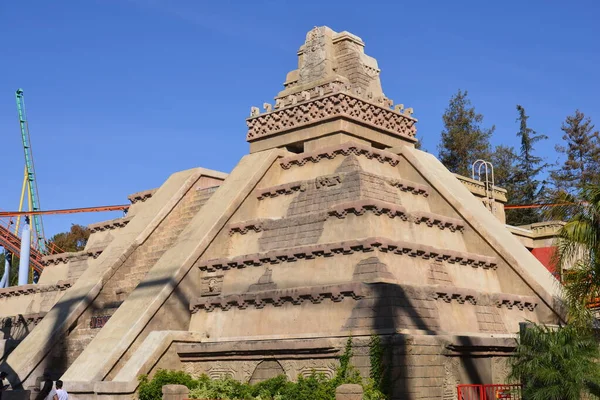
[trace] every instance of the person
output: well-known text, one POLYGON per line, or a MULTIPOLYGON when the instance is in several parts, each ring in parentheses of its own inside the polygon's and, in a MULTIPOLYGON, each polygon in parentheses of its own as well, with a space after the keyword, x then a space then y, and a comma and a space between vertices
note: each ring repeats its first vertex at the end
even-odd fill
POLYGON ((38 394, 36 397, 36 400, 58 400, 58 397, 53 387, 53 381, 47 378, 44 381, 44 385, 42 389, 38 394))
POLYGON ((2 399, 2 392, 6 390, 10 387, 10 383, 4 381, 6 380, 8 375, 5 371, 1 371, 3 372, 0 372, 0 387, 1 385, 0 394, 0 400, 2 399))
POLYGON ((61 380, 57 380, 56 383, 56 392, 58 399, 59 400, 66 400, 68 399, 68 395, 67 391, 63 389, 63 383, 61 380))

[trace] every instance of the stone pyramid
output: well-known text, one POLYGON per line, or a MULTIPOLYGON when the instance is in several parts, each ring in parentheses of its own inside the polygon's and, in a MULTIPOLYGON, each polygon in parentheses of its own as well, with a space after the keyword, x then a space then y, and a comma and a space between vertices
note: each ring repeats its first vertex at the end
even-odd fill
POLYGON ((50 302, 46 314, 3 362, 14 389, 34 387, 44 373, 63 380, 74 399, 129 398, 137 387, 137 376, 165 368, 256 382, 284 373, 291 379, 317 371, 332 377, 340 353, 349 335, 354 338, 354 363, 365 376, 369 370, 369 339, 376 333, 391 347, 393 399, 454 399, 456 383, 505 383, 505 360, 512 350, 520 321, 559 322, 561 311, 556 280, 470 191, 431 154, 414 149, 416 124, 411 108, 397 107, 382 92, 377 61, 364 53, 364 41, 354 35, 321 27, 310 30, 298 53, 299 68, 289 73, 274 105, 264 104, 264 113, 254 106, 247 122, 250 151, 228 175, 199 168, 174 174, 158 190, 146 193, 125 218, 98 225, 85 254, 60 256, 42 273, 42 285, 69 279, 69 286, 50 302))

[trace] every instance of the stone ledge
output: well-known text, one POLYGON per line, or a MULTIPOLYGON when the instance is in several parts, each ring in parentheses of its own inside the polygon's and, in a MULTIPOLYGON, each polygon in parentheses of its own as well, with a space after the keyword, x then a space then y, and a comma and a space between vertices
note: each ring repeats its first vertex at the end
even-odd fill
POLYGON ((256 196, 258 200, 262 200, 266 198, 273 198, 277 197, 281 195, 288 195, 292 194, 296 192, 304 192, 306 189, 306 183, 302 181, 303 182, 296 182, 279 185, 257 190, 256 192, 256 196))
POLYGON ((144 202, 149 199, 155 194, 158 189, 157 188, 138 192, 128 196, 128 200, 132 203, 130 204, 135 204, 139 202, 144 202))
POLYGON ((425 197, 429 197, 430 188, 426 185, 420 184, 404 179, 390 179, 389 184, 394 187, 396 187, 402 191, 424 196, 425 197))
POLYGON ((359 200, 342 203, 332 207, 328 212, 329 216, 333 216, 339 219, 344 219, 348 213, 352 213, 358 216, 364 215, 368 211, 372 212, 375 215, 380 216, 384 214, 391 218, 399 217, 402 221, 408 221, 408 214, 404 206, 377 200, 363 199, 364 200, 359 200))
POLYGON ((436 226, 442 230, 447 228, 453 232, 456 231, 463 231, 465 227, 465 222, 461 220, 456 218, 448 217, 433 213, 420 211, 412 213, 411 216, 416 224, 424 223, 430 227, 436 226))
POLYGON ((71 287, 74 281, 70 280, 62 280, 64 281, 59 281, 55 284, 42 285, 38 284, 30 284, 24 285, 5 288, 0 289, 0 298, 34 294, 37 293, 49 292, 58 291, 63 291, 71 287))
POLYGON ((362 298, 364 296, 362 283, 355 282, 342 284, 334 285, 304 287, 237 294, 202 299, 191 302, 190 307, 191 312, 194 313, 202 309, 208 312, 212 312, 216 307, 226 312, 234 306, 240 309, 245 309, 251 305, 259 309, 263 308, 268 304, 278 307, 288 302, 297 305, 301 304, 307 300, 314 304, 320 304, 326 297, 334 302, 340 302, 346 297, 351 297, 355 300, 362 298))
MULTIPOLYGON (((306 191, 309 185, 314 183, 317 189, 325 187, 335 186, 343 181, 350 172, 340 172, 340 173, 318 177, 314 179, 294 182, 264 188, 256 190, 255 194, 258 200, 263 200, 267 198, 274 198, 283 195, 291 195, 300 192, 306 191)), ((427 198, 431 189, 426 185, 419 184, 408 180, 400 179, 393 179, 361 171, 361 175, 369 176, 378 178, 386 182, 391 186, 397 188, 402 191, 416 195, 420 195, 427 198)))
POLYGON ((69 252, 52 255, 43 257, 42 264, 47 267, 48 266, 61 264, 61 263, 65 264, 71 261, 83 260, 91 257, 95 259, 103 252, 104 248, 97 247, 77 252, 69 252))
POLYGON ((537 306, 537 298, 532 296, 522 296, 510 294, 496 295, 495 304, 497 308, 505 307, 512 310, 514 306, 515 307, 520 310, 526 309, 530 311, 534 311, 537 306))
POLYGON ((91 233, 102 232, 100 231, 111 230, 121 228, 126 226, 130 221, 133 218, 131 217, 118 218, 88 225, 91 233))
POLYGON ((356 143, 345 143, 347 144, 332 146, 315 151, 284 158, 279 162, 282 169, 286 170, 292 167, 293 165, 302 166, 308 162, 317 163, 324 159, 333 159, 339 156, 347 156, 352 154, 358 156, 363 156, 369 159, 374 159, 382 163, 387 163, 393 167, 397 166, 400 161, 400 157, 396 154, 366 146, 360 145, 356 143))
POLYGON ((463 232, 466 224, 462 220, 428 212, 420 212, 408 213, 404 207, 396 204, 378 200, 366 199, 357 200, 341 203, 331 207, 329 211, 325 212, 315 212, 286 218, 272 219, 267 218, 244 221, 228 225, 229 235, 231 236, 237 233, 244 235, 250 231, 257 233, 273 229, 285 227, 284 224, 289 220, 289 227, 294 226, 296 221, 302 221, 305 223, 324 221, 331 217, 336 217, 343 220, 349 214, 353 214, 357 216, 363 216, 368 211, 377 216, 386 215, 391 218, 399 217, 403 221, 410 221, 416 224, 423 223, 429 227, 435 226, 442 230, 447 229, 453 232, 463 232))
POLYGON ((213 360, 217 361, 225 359, 242 357, 245 359, 264 359, 264 354, 275 355, 283 355, 287 358, 304 357, 309 354, 312 357, 330 357, 339 353, 339 347, 335 345, 332 339, 328 338, 307 338, 298 340, 267 340, 259 341, 249 340, 245 342, 237 342, 233 345, 229 342, 189 343, 180 343, 176 345, 176 351, 179 356, 185 358, 185 361, 200 360, 208 361, 213 360))
POLYGON ((497 268, 496 258, 446 249, 437 249, 431 246, 414 243, 398 241, 377 237, 372 237, 365 239, 296 247, 287 249, 277 250, 228 258, 223 258, 201 261, 198 265, 201 270, 213 271, 218 269, 225 270, 232 268, 242 268, 267 264, 276 264, 284 262, 294 262, 300 259, 313 259, 317 257, 329 257, 339 255, 352 254, 356 252, 372 252, 376 250, 386 253, 391 253, 454 263, 487 269, 493 269, 497 268))

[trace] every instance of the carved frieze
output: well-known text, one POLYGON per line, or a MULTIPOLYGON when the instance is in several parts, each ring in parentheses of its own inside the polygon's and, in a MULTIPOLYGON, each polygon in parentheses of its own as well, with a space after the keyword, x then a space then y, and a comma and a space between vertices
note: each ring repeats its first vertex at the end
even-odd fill
MULTIPOLYGON (((262 114, 255 112, 247 120, 248 131, 246 140, 250 142, 283 132, 335 118, 343 118, 353 120, 376 129, 413 142, 416 132, 416 119, 406 112, 401 113, 391 109, 383 102, 378 104, 352 92, 352 86, 342 86, 332 88, 332 93, 307 101, 296 103, 299 97, 293 96, 285 103, 291 103, 290 106, 262 114), (336 89, 341 91, 335 93, 336 89)), ((301 102, 305 98, 300 97, 301 102)))

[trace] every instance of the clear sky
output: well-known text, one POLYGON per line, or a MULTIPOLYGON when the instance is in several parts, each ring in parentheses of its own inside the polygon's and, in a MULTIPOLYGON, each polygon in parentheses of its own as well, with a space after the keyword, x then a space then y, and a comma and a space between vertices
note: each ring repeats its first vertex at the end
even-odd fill
MULTIPOLYGON (((0 159, 0 209, 15 210, 18 205, 24 165, 13 91, 24 88, 42 208, 50 209, 124 204, 129 193, 157 187, 173 172, 198 166, 229 172, 247 151, 245 120, 252 106, 270 102, 281 88, 287 72, 297 67, 296 52, 311 27, 326 25, 337 31, 347 30, 361 37, 366 43, 366 53, 378 59, 384 91, 394 101, 414 108, 418 122, 418 134, 427 150, 435 153, 442 125, 441 116, 452 94, 460 88, 468 90, 476 109, 484 115, 484 126, 496 125, 494 144, 516 145, 516 104, 522 104, 530 116, 530 127, 551 137, 539 150, 552 162, 556 160, 555 143, 561 139, 560 123, 578 107, 600 126, 599 93, 600 37, 598 31, 600 4, 596 1, 515 0, 505 1, 315 1, 89 0, 32 0, 3 2, 0 6, 0 159)), ((87 224, 120 216, 118 212, 45 217, 46 235, 68 229, 71 223, 87 224)))

